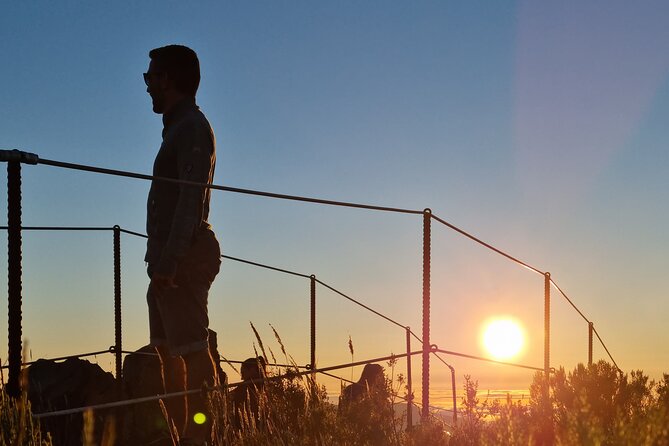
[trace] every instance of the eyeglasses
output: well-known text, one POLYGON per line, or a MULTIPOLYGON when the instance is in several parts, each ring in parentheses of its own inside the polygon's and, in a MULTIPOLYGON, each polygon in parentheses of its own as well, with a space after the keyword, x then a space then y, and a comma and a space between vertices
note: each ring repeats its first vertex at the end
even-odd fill
POLYGON ((145 72, 147 73, 143 73, 143 78, 146 85, 148 87, 151 80, 151 78, 155 76, 165 74, 161 72, 145 72))

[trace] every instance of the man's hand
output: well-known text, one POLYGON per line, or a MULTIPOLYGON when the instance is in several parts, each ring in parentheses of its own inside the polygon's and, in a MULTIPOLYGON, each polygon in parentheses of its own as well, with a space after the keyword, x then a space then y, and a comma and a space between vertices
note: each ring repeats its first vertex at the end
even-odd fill
POLYGON ((164 289, 177 288, 177 286, 174 281, 174 277, 172 276, 163 275, 158 273, 153 273, 151 280, 151 287, 159 291, 164 289))

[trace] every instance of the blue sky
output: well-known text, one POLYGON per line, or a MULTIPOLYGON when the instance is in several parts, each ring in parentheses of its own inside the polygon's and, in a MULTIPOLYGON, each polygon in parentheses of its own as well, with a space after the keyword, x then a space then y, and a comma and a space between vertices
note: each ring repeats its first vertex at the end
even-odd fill
MULTIPOLYGON (((415 209, 432 208, 437 215, 551 274, 560 286, 595 324, 620 367, 660 375, 669 360, 665 322, 669 314, 669 300, 663 284, 667 265, 669 101, 669 7, 663 2, 418 2, 199 2, 197 6, 173 2, 144 2, 128 5, 76 2, 3 5, 1 11, 0 146, 34 152, 45 158, 148 173, 160 142, 161 120, 152 113, 142 78, 151 48, 177 42, 193 47, 200 56, 203 79, 197 99, 219 138, 216 184, 415 209)), ((216 192, 210 216, 227 254, 311 274, 420 332, 421 217, 334 208, 216 192)), ((35 358, 103 349, 113 342, 111 233, 96 234, 24 234, 24 330, 35 358)), ((443 227, 433 227, 433 341, 445 349, 484 356, 478 342, 480 326, 490 315, 509 314, 524 323, 530 343, 518 362, 542 366, 543 279, 500 258, 443 227)), ((308 282, 226 261, 212 292, 212 327, 220 333, 222 354, 240 360, 252 354, 251 320, 271 340, 270 322, 277 328, 298 363, 308 363, 308 282)), ((115 225, 142 232, 148 183, 39 166, 24 166, 24 225, 115 225)), ((404 350, 403 333, 322 289, 319 293, 319 364, 327 365, 349 361, 348 335, 356 344, 356 360, 404 350)), ((124 334, 128 348, 142 347, 147 339, 142 240, 123 237, 124 334)), ((588 358, 586 324, 554 293, 552 363, 570 368, 588 358)), ((459 373, 478 377, 483 387, 526 386, 532 374, 450 358, 459 373)), ((447 376, 448 370, 434 366, 435 380, 447 376)), ((99 357, 100 364, 109 369, 112 357, 99 357)))

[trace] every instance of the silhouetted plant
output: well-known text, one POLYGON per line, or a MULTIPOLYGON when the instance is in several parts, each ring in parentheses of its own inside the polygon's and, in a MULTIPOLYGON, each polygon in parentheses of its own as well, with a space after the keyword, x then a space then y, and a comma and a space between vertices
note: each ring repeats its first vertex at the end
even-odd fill
MULTIPOLYGON (((478 396, 478 382, 465 375, 464 394, 459 426, 449 426, 440 418, 430 417, 407 431, 402 429, 403 421, 393 414, 394 386, 399 391, 405 383, 400 375, 394 383, 394 360, 389 363, 391 377, 354 404, 339 408, 328 401, 325 388, 317 384, 312 374, 298 375, 294 361, 286 352, 280 337, 274 333, 289 366, 275 369, 259 391, 257 413, 244 413, 239 429, 230 423, 231 408, 227 403, 225 391, 215 391, 210 398, 214 420, 216 445, 377 446, 543 445, 641 445, 654 446, 669 445, 669 373, 656 384, 640 371, 624 374, 615 367, 603 361, 589 366, 579 365, 571 372, 560 369, 550 376, 550 394, 545 393, 545 376, 537 372, 530 388, 529 404, 514 403, 508 395, 506 401, 481 401, 478 396), (276 375, 289 376, 277 380, 276 375)), ((48 434, 43 434, 30 414, 30 406, 25 396, 19 400, 10 400, 2 390, 0 394, 0 446, 52 446, 48 434)), ((265 346, 258 340, 259 349, 265 354, 265 346)))
MULTIPOLYGON (((431 420, 407 433, 403 429, 404 420, 395 416, 392 379, 386 379, 383 385, 373 387, 359 400, 354 403, 339 407, 329 402, 324 386, 318 385, 313 374, 299 375, 293 358, 288 355, 279 335, 274 331, 275 337, 285 357, 285 363, 292 366, 276 368, 270 371, 264 385, 259 389, 257 413, 245 413, 238 428, 234 429, 229 421, 232 415, 230 406, 226 404, 224 392, 216 392, 212 395, 211 400, 216 429, 216 445, 323 445, 340 446, 449 445, 445 426, 437 420, 431 420), (277 375, 288 376, 277 380, 277 375)), ((256 343, 263 354, 270 349, 262 343, 254 328, 257 339, 256 343)), ((395 360, 388 363, 391 377, 394 377, 395 360)), ((398 376, 396 385, 399 389, 405 384, 403 376, 398 376)))
POLYGON ((34 421, 31 412, 30 404, 24 392, 19 399, 10 398, 6 393, 4 387, 0 391, 0 446, 52 446, 50 434, 46 433, 42 433, 38 422, 34 421))
MULTIPOLYGON (((450 445, 539 445, 543 444, 566 445, 669 445, 669 375, 665 374, 660 382, 655 383, 640 371, 623 374, 613 365, 602 361, 588 366, 580 364, 570 374, 561 368, 550 377, 551 391, 547 396, 544 391, 545 379, 542 373, 537 373, 530 388, 530 402, 526 407, 519 403, 513 404, 509 398, 506 405, 501 405, 493 420, 475 424, 477 406, 471 398, 464 406, 465 412, 469 411, 470 417, 465 416, 462 424, 456 428, 450 445)), ((470 381, 468 395, 475 395, 470 381)))

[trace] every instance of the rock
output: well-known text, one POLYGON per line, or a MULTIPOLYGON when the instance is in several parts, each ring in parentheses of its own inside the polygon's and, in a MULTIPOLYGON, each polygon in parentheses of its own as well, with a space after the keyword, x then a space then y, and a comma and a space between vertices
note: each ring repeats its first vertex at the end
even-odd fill
MULTIPOLYGON (((116 381, 112 374, 104 371, 98 365, 82 359, 72 358, 63 362, 41 359, 34 363, 25 370, 28 381, 28 397, 31 403, 33 413, 43 413, 58 410, 82 407, 114 401, 117 396, 117 390, 116 381)), ((41 418, 41 424, 43 428, 51 433, 54 446, 82 446, 83 418, 83 413, 71 415, 41 418)), ((108 416, 112 414, 112 410, 103 410, 93 413, 93 429, 92 434, 98 444, 100 443, 105 422, 108 416)))
MULTIPOLYGON (((126 356, 123 363, 123 383, 125 397, 130 399, 161 394, 164 392, 161 376, 160 362, 153 347, 145 346, 133 353, 126 356)), ((159 406, 158 400, 144 403, 127 406, 123 409, 124 417, 123 427, 124 429, 122 437, 128 446, 143 445, 162 438, 169 438, 169 434, 166 421, 159 406)))
MULTIPOLYGON (((157 400, 124 407, 122 445, 133 446, 140 446, 152 444, 159 444, 169 439, 169 433, 166 421, 157 400)), ((123 385, 125 397, 131 399, 157 395, 164 393, 161 374, 160 362, 154 348, 148 345, 126 356, 123 363, 123 385)), ((217 350, 217 340, 216 333, 210 329, 209 333, 210 351, 212 356, 215 360, 219 358, 217 350)), ((217 366, 219 377, 226 381, 225 374, 221 369, 219 362, 215 361, 217 366)))

